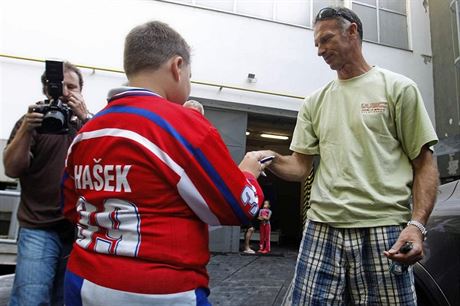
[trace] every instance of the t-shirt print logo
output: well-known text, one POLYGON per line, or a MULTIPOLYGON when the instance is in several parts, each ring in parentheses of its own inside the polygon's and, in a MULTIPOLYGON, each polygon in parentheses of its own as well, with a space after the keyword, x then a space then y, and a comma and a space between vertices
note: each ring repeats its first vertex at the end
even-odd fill
POLYGON ((388 107, 388 103, 386 102, 376 102, 372 103, 362 103, 361 106, 361 113, 364 114, 369 114, 384 113, 388 107))

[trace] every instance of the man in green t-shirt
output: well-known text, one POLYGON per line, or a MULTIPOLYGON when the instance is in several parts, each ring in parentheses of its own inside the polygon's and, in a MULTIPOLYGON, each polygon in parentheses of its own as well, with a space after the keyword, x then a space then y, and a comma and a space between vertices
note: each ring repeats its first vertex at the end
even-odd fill
POLYGON ((415 263, 423 257, 423 241, 426 231, 424 227, 434 206, 438 181, 438 172, 430 147, 438 141, 416 83, 401 75, 368 64, 362 54, 362 24, 358 16, 350 9, 329 7, 321 10, 315 18, 314 37, 318 53, 339 77, 307 97, 299 112, 291 146, 292 155, 283 156, 271 151, 259 151, 260 157, 276 155, 268 169, 285 180, 300 181, 310 172, 313 156, 319 155, 320 163, 312 186, 308 219, 299 253, 295 276, 285 302, 290 305, 379 304, 390 305, 417 305, 412 267, 401 273, 390 273, 392 261, 407 265, 415 263), (405 254, 400 249, 408 241, 413 248, 405 254), (412 208, 409 202, 412 195, 412 208))

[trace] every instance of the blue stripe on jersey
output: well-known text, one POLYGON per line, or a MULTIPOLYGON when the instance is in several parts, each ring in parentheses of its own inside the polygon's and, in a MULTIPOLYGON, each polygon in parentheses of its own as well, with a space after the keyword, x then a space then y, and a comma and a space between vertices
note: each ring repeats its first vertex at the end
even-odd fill
POLYGON ((206 157, 200 150, 195 148, 181 135, 177 131, 170 123, 160 116, 150 111, 138 107, 122 106, 116 105, 105 109, 98 113, 95 117, 100 117, 112 113, 117 113, 134 114, 148 119, 166 131, 181 143, 187 151, 192 154, 209 175, 232 209, 234 213, 243 224, 248 223, 248 219, 241 208, 238 201, 233 196, 230 190, 216 170, 211 164, 206 157))
POLYGON ((194 155, 197 160, 200 164, 210 176, 224 195, 227 200, 231 205, 232 209, 239 219, 242 224, 245 225, 249 223, 249 219, 245 215, 238 202, 233 196, 231 192, 228 187, 219 175, 215 168, 211 165, 202 151, 196 148, 194 155), (229 194, 228 198, 226 194, 229 194), (232 201, 229 201, 230 197, 232 201))
POLYGON ((64 208, 65 201, 64 196, 64 185, 66 180, 69 179, 69 175, 67 171, 64 171, 63 175, 61 179, 60 187, 60 201, 59 203, 61 212, 63 212, 64 208))
POLYGON ((64 289, 65 305, 68 306, 82 306, 81 294, 80 294, 83 282, 83 278, 82 278, 68 270, 65 273, 64 289))

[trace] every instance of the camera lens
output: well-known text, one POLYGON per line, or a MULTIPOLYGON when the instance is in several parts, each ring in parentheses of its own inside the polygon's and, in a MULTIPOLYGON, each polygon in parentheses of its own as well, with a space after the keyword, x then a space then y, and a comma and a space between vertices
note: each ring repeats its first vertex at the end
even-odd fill
POLYGON ((48 131, 58 131, 62 129, 65 123, 65 118, 61 111, 55 110, 49 110, 45 115, 43 119, 42 125, 42 129, 48 131))

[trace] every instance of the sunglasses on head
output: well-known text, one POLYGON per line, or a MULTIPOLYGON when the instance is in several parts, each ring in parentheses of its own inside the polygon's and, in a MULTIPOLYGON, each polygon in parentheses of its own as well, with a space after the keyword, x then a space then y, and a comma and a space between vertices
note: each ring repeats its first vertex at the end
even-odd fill
POLYGON ((325 19, 327 19, 337 17, 341 17, 347 20, 352 23, 356 23, 352 16, 349 15, 344 12, 338 11, 337 9, 329 7, 328 7, 321 9, 318 13, 315 20, 318 21, 325 19))

